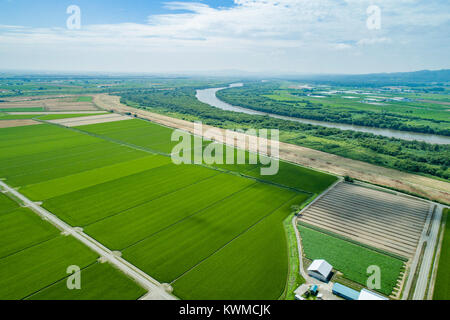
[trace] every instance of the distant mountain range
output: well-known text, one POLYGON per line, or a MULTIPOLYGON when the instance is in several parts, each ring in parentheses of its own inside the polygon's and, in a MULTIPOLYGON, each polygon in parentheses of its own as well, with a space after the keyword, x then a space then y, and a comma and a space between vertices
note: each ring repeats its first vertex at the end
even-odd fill
POLYGON ((443 69, 434 71, 426 70, 411 72, 387 73, 382 73, 358 75, 316 75, 295 77, 299 80, 303 79, 324 82, 335 82, 353 84, 361 83, 379 85, 399 85, 403 84, 418 85, 424 84, 428 85, 433 84, 450 84, 450 69, 443 69))

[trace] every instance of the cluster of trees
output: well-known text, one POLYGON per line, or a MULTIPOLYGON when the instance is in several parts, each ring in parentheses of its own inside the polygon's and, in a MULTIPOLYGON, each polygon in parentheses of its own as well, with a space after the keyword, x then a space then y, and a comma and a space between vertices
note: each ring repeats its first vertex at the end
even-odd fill
POLYGON ((127 90, 116 93, 121 96, 122 102, 134 107, 170 114, 187 119, 200 119, 206 124, 234 129, 241 128, 278 128, 282 133, 289 133, 290 139, 285 141, 292 143, 343 156, 405 171, 432 175, 446 179, 450 179, 450 145, 433 145, 422 142, 410 141, 384 137, 356 131, 345 131, 333 128, 329 128, 272 118, 267 116, 258 116, 221 110, 199 102, 195 97, 195 89, 190 87, 181 87, 174 90, 140 89, 127 90))

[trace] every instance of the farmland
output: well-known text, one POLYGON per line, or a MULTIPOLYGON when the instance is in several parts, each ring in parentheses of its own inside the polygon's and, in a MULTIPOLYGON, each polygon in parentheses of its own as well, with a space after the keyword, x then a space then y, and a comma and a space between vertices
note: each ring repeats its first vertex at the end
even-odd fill
MULTIPOLYGON (((278 299, 284 291, 288 269, 287 246, 283 220, 293 212, 293 208, 328 187, 337 178, 286 163, 280 163, 280 177, 259 176, 259 166, 197 165, 173 165, 169 154, 175 142, 170 142, 171 130, 142 120, 128 120, 69 128, 46 124, 37 126, 0 129, 0 147, 5 151, 0 154, 0 176, 8 185, 19 188, 20 192, 32 200, 41 202, 43 207, 73 227, 82 227, 85 233, 112 250, 120 252, 123 258, 159 281, 171 284, 175 295, 188 299, 278 299)), ((49 225, 36 216, 27 214, 20 209, 15 219, 5 213, 4 225, 11 229, 6 238, 5 256, 18 248, 13 245, 29 246, 31 241, 40 243, 32 246, 28 254, 15 254, 0 260, 0 268, 19 268, 29 255, 34 262, 40 257, 47 259, 34 265, 42 267, 56 259, 60 262, 48 268, 48 275, 28 291, 9 289, 3 295, 12 299, 63 299, 92 299, 98 297, 113 299, 136 299, 145 292, 120 272, 106 264, 99 264, 96 255, 72 238, 62 236, 49 225), (90 279, 83 292, 69 292, 65 287, 67 260, 72 254, 74 261, 69 264, 79 265, 85 278, 90 279), (31 236, 14 241, 15 234, 27 230, 31 236), (47 227, 32 227, 36 219, 47 227), (68 245, 73 246, 76 253, 62 248, 68 245), (20 224, 12 229, 15 220, 20 224), (111 278, 115 280, 111 283, 105 280, 111 278)), ((9 200, 2 200, 4 211, 16 210, 9 200)), ((0 284, 7 288, 12 286, 8 283, 0 284)), ((17 281, 13 278, 4 281, 17 281)))
POLYGON ((380 292, 386 295, 390 295, 397 282, 399 275, 404 263, 402 260, 380 253, 350 242, 309 228, 299 224, 299 228, 306 257, 311 260, 318 259, 326 259, 337 270, 343 273, 344 277, 365 286, 368 277, 367 272, 367 268, 372 265, 376 265, 380 267, 381 273, 381 287, 380 292))
MULTIPOLYGON (((101 126, 97 125, 79 127, 82 131, 108 138, 121 143, 124 143, 144 148, 152 152, 165 153, 169 153, 178 142, 171 141, 171 135, 174 130, 141 120, 130 120, 130 121, 105 124, 101 126)), ((334 176, 327 175, 286 162, 281 161, 279 174, 271 176, 262 176, 260 173, 260 165, 252 165, 248 164, 242 165, 214 164, 213 167, 228 171, 235 172, 254 178, 269 182, 278 183, 281 185, 298 189, 298 190, 313 193, 319 193, 326 189, 331 184, 337 180, 334 176)), ((224 151, 224 155, 229 148, 225 146, 224 151)), ((205 140, 204 146, 209 145, 205 140)), ((248 160, 248 151, 246 155, 248 160)))
POLYGON ((104 292, 120 292, 119 296, 123 299, 135 299, 146 293, 138 285, 115 269, 107 263, 95 268, 92 274, 96 274, 94 278, 104 273, 109 275, 109 281, 104 282, 91 280, 84 269, 89 270, 92 266, 99 265, 96 261, 98 256, 83 245, 71 237, 60 235, 60 231, 28 209, 22 208, 14 201, 3 194, 0 194, 0 232, 2 236, 0 240, 0 271, 2 275, 0 282, 0 299, 9 300, 30 298, 34 295, 40 296, 45 292, 54 292, 55 282, 63 289, 59 298, 63 299, 71 296, 71 291, 67 290, 66 280, 69 275, 66 272, 67 267, 73 265, 79 266, 82 270, 81 275, 82 283, 87 285, 76 292, 79 298, 103 299, 110 297, 104 292))
POLYGON ((450 278, 448 272, 450 268, 450 217, 450 211, 448 208, 444 210, 444 218, 446 222, 445 225, 443 242, 439 260, 438 271, 435 283, 433 298, 435 300, 450 300, 450 278))
POLYGON ((0 102, 0 111, 5 112, 32 112, 55 111, 89 111, 98 110, 92 102, 92 97, 82 97, 84 96, 76 97, 66 96, 54 97, 49 96, 45 97, 33 97, 11 98, 2 99, 0 102))
POLYGON ((370 188, 366 186, 347 183, 340 183, 303 212, 300 221, 338 234, 377 248, 411 259, 415 253, 425 222, 430 210, 430 204, 424 201, 405 197, 397 194, 370 188))

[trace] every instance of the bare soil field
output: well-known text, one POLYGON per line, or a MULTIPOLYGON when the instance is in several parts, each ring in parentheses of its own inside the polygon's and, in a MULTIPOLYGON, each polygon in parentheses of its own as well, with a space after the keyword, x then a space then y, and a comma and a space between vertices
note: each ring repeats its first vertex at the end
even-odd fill
POLYGON ((91 114, 108 113, 105 111, 100 110, 98 111, 63 111, 55 112, 57 111, 43 112, 7 112, 7 114, 12 115, 53 115, 82 114, 91 114))
POLYGON ((45 96, 47 97, 24 97, 15 99, 10 99, 6 102, 0 103, 0 109, 17 108, 34 108, 39 107, 43 108, 47 111, 94 111, 99 109, 91 102, 87 101, 77 101, 78 97, 70 96, 59 97, 55 98, 45 96))
POLYGON ((71 118, 64 119, 52 120, 48 121, 48 122, 62 125, 68 127, 73 127, 86 125, 104 123, 128 120, 133 119, 127 116, 123 116, 119 114, 113 113, 112 114, 108 113, 109 114, 95 116, 91 116, 71 118))
POLYGON ((372 189, 353 184, 341 182, 303 212, 300 221, 352 239, 359 242, 411 259, 415 254, 426 220, 431 208, 430 203, 425 201, 372 189))
MULTIPOLYGON (((450 203, 450 183, 439 180, 386 168, 351 159, 295 145, 284 143, 280 143, 280 159, 299 164, 304 166, 342 176, 349 175, 357 179, 371 183, 380 185, 415 194, 434 200, 446 203, 450 203)), ((120 97, 104 94, 94 95, 94 103, 99 107, 108 110, 113 110, 120 113, 130 113, 139 117, 145 119, 170 127, 184 130, 193 133, 194 129, 194 123, 188 121, 177 119, 162 115, 129 107, 120 103, 120 97)), ((214 127, 203 125, 204 132, 205 131, 214 127)))
POLYGON ((24 126, 37 125, 42 123, 33 120, 27 119, 23 119, 25 120, 0 120, 0 128, 4 128, 17 127, 24 126))

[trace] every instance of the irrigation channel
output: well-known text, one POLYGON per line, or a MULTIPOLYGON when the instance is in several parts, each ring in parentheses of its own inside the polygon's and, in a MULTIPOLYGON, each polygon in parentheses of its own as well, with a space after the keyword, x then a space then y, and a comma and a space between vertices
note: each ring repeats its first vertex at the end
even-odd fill
POLYGON ((332 128, 337 128, 343 130, 349 130, 370 133, 377 135, 411 141, 421 141, 432 144, 450 144, 450 137, 432 134, 418 133, 387 129, 346 124, 312 120, 292 117, 263 112, 241 107, 231 105, 217 98, 216 93, 221 90, 234 87, 239 87, 245 85, 242 83, 236 83, 229 86, 230 87, 213 88, 197 90, 196 97, 198 100, 211 106, 224 110, 238 112, 253 115, 263 115, 284 120, 293 121, 308 124, 332 128))

